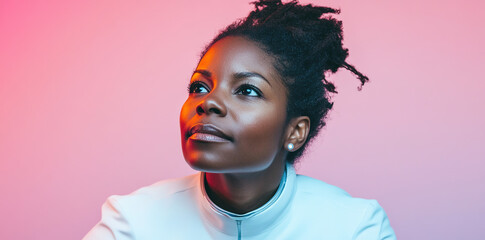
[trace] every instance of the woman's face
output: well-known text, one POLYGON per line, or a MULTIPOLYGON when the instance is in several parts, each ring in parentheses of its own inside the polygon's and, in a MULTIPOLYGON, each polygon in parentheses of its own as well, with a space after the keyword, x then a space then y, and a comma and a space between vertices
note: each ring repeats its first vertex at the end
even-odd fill
POLYGON ((241 37, 226 37, 215 43, 202 58, 192 76, 189 88, 189 95, 181 110, 180 119, 182 150, 185 158, 191 167, 199 171, 223 173, 236 173, 261 171, 267 168, 284 148, 287 99, 286 89, 273 66, 273 59, 253 42, 241 37))

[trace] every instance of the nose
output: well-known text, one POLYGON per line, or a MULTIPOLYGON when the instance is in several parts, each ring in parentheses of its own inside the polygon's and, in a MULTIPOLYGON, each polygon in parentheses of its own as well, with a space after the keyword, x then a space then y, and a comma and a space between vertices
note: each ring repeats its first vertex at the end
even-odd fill
POLYGON ((216 95, 214 91, 213 91, 204 99, 202 100, 196 108, 196 111, 198 115, 207 114, 215 114, 221 116, 219 117, 223 117, 227 114, 227 110, 226 106, 221 98, 216 95))

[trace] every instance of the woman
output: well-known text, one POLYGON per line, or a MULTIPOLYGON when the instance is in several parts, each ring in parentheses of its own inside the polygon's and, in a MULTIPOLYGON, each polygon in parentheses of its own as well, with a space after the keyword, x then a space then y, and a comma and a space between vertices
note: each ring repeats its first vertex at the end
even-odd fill
POLYGON ((353 198, 342 190, 315 179, 295 174, 293 163, 301 156, 308 144, 325 124, 324 118, 332 106, 328 99, 330 91, 336 93, 334 85, 325 79, 325 73, 334 72, 343 67, 353 72, 364 84, 368 79, 345 61, 349 51, 342 47, 342 23, 326 14, 339 12, 331 8, 299 5, 296 1, 283 3, 279 0, 260 0, 248 17, 227 27, 207 46, 190 80, 188 98, 182 108, 180 116, 181 140, 184 157, 188 164, 201 173, 179 179, 162 181, 125 196, 111 196, 103 206, 101 221, 88 233, 86 239, 395 239, 394 233, 384 212, 376 201, 353 198))

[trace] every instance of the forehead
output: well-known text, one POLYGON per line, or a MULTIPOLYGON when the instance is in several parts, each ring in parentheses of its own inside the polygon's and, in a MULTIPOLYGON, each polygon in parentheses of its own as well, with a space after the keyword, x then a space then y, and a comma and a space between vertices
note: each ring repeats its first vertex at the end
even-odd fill
POLYGON ((222 39, 213 44, 202 58, 197 67, 198 70, 207 70, 219 77, 236 72, 255 72, 275 81, 280 81, 276 70, 273 65, 274 61, 273 57, 268 54, 254 42, 242 37, 230 36, 222 39))

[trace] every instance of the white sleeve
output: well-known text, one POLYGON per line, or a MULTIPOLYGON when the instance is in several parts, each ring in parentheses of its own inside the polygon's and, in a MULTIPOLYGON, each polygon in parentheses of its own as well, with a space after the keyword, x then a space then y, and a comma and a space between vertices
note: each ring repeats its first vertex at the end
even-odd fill
POLYGON ((107 200, 102 207, 102 216, 101 221, 94 226, 87 234, 82 240, 133 240, 135 239, 129 224, 121 212, 122 210, 115 196, 110 196, 107 200))
POLYGON ((371 204, 364 213, 363 218, 352 239, 357 240, 396 240, 395 234, 389 222, 388 218, 386 214, 380 205, 375 200, 371 200, 371 204))

